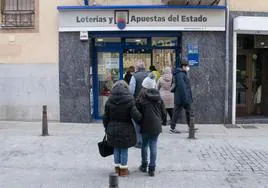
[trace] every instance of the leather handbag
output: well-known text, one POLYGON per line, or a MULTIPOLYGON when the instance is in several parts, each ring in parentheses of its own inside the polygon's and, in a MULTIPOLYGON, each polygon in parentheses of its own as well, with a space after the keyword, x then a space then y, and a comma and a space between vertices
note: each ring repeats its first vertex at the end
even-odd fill
POLYGON ((106 134, 101 142, 98 142, 98 144, 99 152, 102 157, 106 157, 112 155, 114 151, 114 148, 112 146, 108 145, 107 141, 107 137, 106 134))

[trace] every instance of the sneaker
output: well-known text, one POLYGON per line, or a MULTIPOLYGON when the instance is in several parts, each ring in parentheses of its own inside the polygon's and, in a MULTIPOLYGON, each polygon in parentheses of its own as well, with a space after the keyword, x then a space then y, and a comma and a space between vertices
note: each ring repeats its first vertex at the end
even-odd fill
POLYGON ((140 171, 143 172, 147 172, 147 167, 145 167, 141 165, 139 168, 140 171))
POLYGON ((182 133, 176 129, 174 129, 170 128, 169 133, 173 134, 174 133, 178 133, 176 134, 182 133))

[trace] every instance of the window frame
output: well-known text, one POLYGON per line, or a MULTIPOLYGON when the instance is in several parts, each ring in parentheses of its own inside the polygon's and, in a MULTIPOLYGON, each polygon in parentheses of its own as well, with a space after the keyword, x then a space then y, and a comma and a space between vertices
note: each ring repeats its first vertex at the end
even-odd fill
POLYGON ((39 0, 33 0, 34 4, 34 10, 10 10, 14 12, 17 11, 18 11, 17 15, 21 14, 22 11, 26 11, 28 12, 32 11, 31 13, 33 17, 32 24, 28 26, 19 25, 9 26, 5 26, 3 22, 3 18, 4 12, 3 6, 6 0, 1 0, 1 4, 0 5, 1 9, 0 20, 0 33, 11 32, 19 32, 17 33, 28 31, 26 32, 34 33, 39 32, 39 0))

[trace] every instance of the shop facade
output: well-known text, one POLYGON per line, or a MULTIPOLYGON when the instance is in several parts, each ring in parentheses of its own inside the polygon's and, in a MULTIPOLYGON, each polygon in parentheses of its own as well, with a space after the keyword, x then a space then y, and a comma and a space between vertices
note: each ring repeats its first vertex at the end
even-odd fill
POLYGON ((60 107, 60 122, 89 122, 94 119, 101 119, 105 102, 108 98, 111 87, 114 82, 123 78, 128 66, 134 66, 137 60, 144 60, 147 70, 153 64, 159 72, 167 66, 176 67, 180 66, 180 59, 188 59, 191 65, 190 77, 193 91, 195 118, 196 123, 224 123, 225 61, 225 14, 226 10, 224 6, 169 6, 165 5, 139 6, 64 6, 58 7, 59 15, 59 73, 60 107))
POLYGON ((230 111, 229 109, 232 124, 243 123, 268 123, 268 49, 268 27, 266 23, 268 22, 268 12, 231 11, 230 14, 230 29, 229 27, 230 35, 230 75, 229 80, 231 81, 229 91, 231 97, 232 95, 232 100, 230 100, 230 111))

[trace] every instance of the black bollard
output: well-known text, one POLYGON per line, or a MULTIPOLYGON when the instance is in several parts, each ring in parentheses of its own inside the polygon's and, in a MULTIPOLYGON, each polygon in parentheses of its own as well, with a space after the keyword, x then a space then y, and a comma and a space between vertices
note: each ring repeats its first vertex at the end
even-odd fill
POLYGON ((43 109, 42 124, 42 136, 48 136, 49 134, 48 133, 48 129, 47 114, 47 106, 45 105, 43 105, 43 109))
POLYGON ((194 116, 192 112, 191 111, 190 116, 189 130, 189 134, 188 138, 191 139, 195 139, 195 133, 194 120, 194 116))
POLYGON ((111 173, 109 176, 109 188, 119 188, 118 175, 115 173, 111 173))

